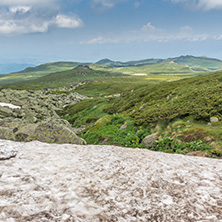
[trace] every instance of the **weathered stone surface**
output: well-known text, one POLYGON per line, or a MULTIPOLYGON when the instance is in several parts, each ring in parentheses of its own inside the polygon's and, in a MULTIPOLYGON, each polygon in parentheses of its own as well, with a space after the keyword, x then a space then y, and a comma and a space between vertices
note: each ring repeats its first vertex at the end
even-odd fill
POLYGON ((157 133, 155 133, 150 135, 149 135, 144 138, 142 142, 142 144, 143 144, 149 147, 150 148, 151 148, 157 139, 157 133))
POLYGON ((222 183, 221 179, 222 161, 215 159, 148 151, 147 149, 131 149, 115 146, 90 146, 46 144, 34 141, 30 143, 17 143, 10 141, 4 141, 10 146, 19 146, 17 157, 6 162, 0 161, 0 173, 1 193, 0 197, 1 203, 0 222, 24 222, 28 221, 39 222, 66 222, 70 221, 87 222, 107 221, 132 222, 222 222, 222 183))
POLYGON ((15 136, 14 135, 13 130, 5 127, 0 127, 0 139, 13 140, 15 140, 15 136))
POLYGON ((219 122, 219 119, 216 117, 211 117, 210 120, 211 123, 214 123, 219 122))
POLYGON ((20 128, 17 132, 16 130, 15 137, 16 141, 26 141, 27 138, 32 136, 33 135, 35 131, 38 126, 38 124, 28 124, 26 125, 25 125, 21 127, 20 128))
POLYGON ((4 89, 0 91, 0 127, 1 127, 0 134, 0 138, 5 139, 10 139, 20 141, 27 141, 38 140, 51 143, 61 143, 84 144, 86 142, 75 134, 71 126, 67 121, 58 119, 60 118, 56 112, 62 110, 64 106, 78 102, 83 99, 88 98, 73 91, 77 86, 76 84, 68 87, 60 87, 56 89, 38 90, 20 90, 4 89), (1 106, 3 104, 6 103, 13 105, 21 106, 21 109, 13 109, 1 106), (61 93, 61 91, 67 92, 69 93, 61 93))
POLYGON ((2 118, 7 117, 13 116, 12 115, 12 110, 10 108, 6 107, 0 106, 0 117, 4 117, 2 118))
POLYGON ((30 141, 37 140, 42 142, 53 143, 63 144, 64 143, 75 144, 79 144, 83 145, 87 143, 81 138, 76 135, 69 127, 64 125, 65 124, 61 124, 54 120, 48 120, 50 121, 46 121, 39 124, 35 131, 31 136, 27 137, 26 141, 30 141))

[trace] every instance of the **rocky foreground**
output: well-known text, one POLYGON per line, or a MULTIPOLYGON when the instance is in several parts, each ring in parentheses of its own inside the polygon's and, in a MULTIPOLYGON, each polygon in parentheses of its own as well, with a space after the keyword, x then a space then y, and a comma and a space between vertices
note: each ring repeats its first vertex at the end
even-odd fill
POLYGON ((133 149, 111 146, 92 146, 47 144, 38 142, 21 143, 17 142, 0 140, 0 150, 14 154, 11 159, 0 160, 0 221, 8 222, 39 221, 94 221, 161 221, 193 221, 222 221, 222 160, 172 154, 160 153, 142 149, 133 149))

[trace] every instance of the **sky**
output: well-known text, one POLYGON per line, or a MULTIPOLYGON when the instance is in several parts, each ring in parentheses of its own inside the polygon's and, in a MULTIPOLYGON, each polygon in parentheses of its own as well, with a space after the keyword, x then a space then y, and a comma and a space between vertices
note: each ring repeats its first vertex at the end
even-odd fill
POLYGON ((126 61, 153 58, 167 58, 183 55, 206 56, 222 59, 222 0, 0 0, 0 63, 21 63, 38 64, 47 62, 64 61, 95 62, 106 57, 112 60, 126 61))

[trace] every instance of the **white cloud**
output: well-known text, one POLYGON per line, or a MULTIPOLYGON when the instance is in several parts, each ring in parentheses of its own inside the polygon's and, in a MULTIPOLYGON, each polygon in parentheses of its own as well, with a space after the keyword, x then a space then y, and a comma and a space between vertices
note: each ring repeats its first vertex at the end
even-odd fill
POLYGON ((222 1, 220 0, 199 0, 198 7, 203 9, 206 10, 210 10, 214 9, 221 10, 222 8, 222 1))
POLYGON ((74 17, 69 17, 65 15, 59 14, 56 16, 56 20, 55 23, 56 23, 58 27, 63 28, 76 28, 81 27, 83 23, 81 19, 76 16, 74 17))
POLYGON ((97 36, 99 37, 96 37, 90 40, 86 41, 81 41, 80 44, 99 44, 112 43, 116 43, 121 42, 117 39, 113 38, 114 39, 110 38, 105 38, 101 36, 97 36))
POLYGON ((141 30, 146 31, 153 31, 157 29, 150 23, 152 22, 149 22, 141 28, 143 29, 141 30))
POLYGON ((12 6, 25 5, 34 6, 36 5, 41 6, 41 4, 44 8, 45 5, 49 5, 57 2, 57 0, 1 0, 0 3, 0 5, 7 6, 12 6))
POLYGON ((83 25, 83 21, 76 15, 69 16, 59 13, 59 8, 57 4, 56 5, 57 0, 9 0, 0 0, 0 6, 2 5, 4 7, 0 7, 0 35, 11 34, 19 34, 34 33, 38 32, 40 33, 47 32, 50 27, 67 28, 73 29, 81 27, 83 25))
POLYGON ((191 8, 200 9, 198 10, 203 10, 207 11, 216 9, 217 10, 222 10, 222 0, 171 0, 172 3, 182 3, 187 4, 185 5, 191 8))
POLYGON ((15 7, 10 7, 9 10, 10 12, 15 13, 19 12, 20 13, 26 13, 32 8, 29 6, 13 6, 15 7))
MULTIPOLYGON (((95 38, 86 41, 82 41, 81 44, 97 44, 116 43, 120 43, 141 42, 146 42, 155 41, 159 42, 180 41, 190 41, 188 42, 203 41, 214 37, 210 36, 203 34, 196 34, 190 26, 184 26, 180 28, 175 32, 174 33, 159 29, 153 26, 148 22, 143 28, 139 30, 129 31, 124 33, 120 33, 116 36, 108 35, 110 36, 99 36, 95 38), (144 27, 149 29, 153 30, 151 31, 144 30, 144 27)), ((221 37, 217 37, 218 41, 221 37)), ((215 39, 217 38, 215 37, 213 38, 215 39)))
POLYGON ((102 11, 113 8, 116 4, 122 3, 123 2, 128 0, 92 0, 92 8, 96 9, 97 10, 102 11))

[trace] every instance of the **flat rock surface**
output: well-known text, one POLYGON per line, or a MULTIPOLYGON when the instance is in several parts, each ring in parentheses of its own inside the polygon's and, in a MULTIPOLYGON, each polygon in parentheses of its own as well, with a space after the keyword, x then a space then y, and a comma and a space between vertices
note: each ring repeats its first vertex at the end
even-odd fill
POLYGON ((8 160, 0 161, 0 222, 47 221, 94 221, 124 221, 128 222, 147 221, 175 221, 199 221, 203 222, 216 221, 222 221, 222 160, 218 160, 205 158, 161 153, 142 149, 133 149, 111 146, 92 146, 47 144, 38 142, 20 143, 9 141, 1 141, 1 146, 16 147, 18 152, 16 157, 8 160))

